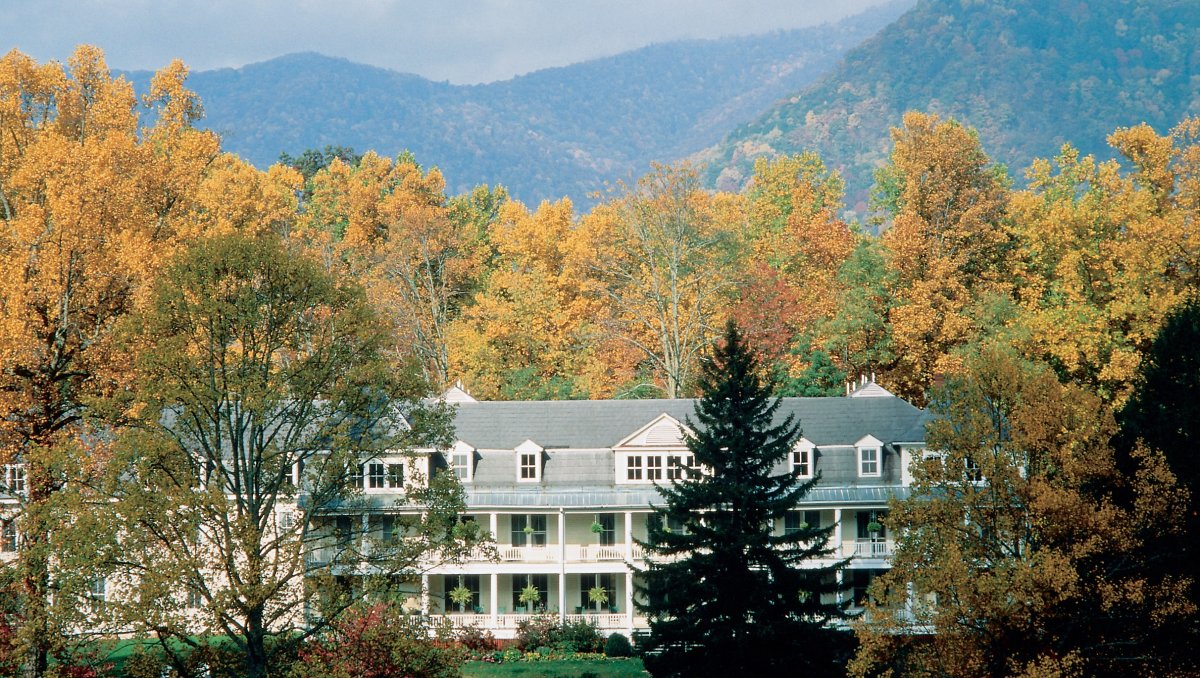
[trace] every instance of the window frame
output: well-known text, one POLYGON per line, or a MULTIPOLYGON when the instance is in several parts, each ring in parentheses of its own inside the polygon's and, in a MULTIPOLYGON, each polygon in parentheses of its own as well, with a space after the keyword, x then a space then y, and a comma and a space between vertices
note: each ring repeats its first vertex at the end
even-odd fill
POLYGON ((856 474, 858 478, 882 478, 885 453, 885 446, 883 442, 871 435, 866 435, 855 444, 856 474), (874 459, 867 459, 868 454, 872 455, 874 459), (873 466, 873 470, 867 470, 869 465, 873 466))
POLYGON ((812 443, 802 438, 793 448, 789 455, 789 470, 794 476, 804 479, 810 479, 814 476, 815 468, 815 445, 812 443))
POLYGON ((516 456, 516 482, 521 483, 540 483, 543 477, 544 467, 544 449, 531 440, 527 440, 514 449, 516 456))

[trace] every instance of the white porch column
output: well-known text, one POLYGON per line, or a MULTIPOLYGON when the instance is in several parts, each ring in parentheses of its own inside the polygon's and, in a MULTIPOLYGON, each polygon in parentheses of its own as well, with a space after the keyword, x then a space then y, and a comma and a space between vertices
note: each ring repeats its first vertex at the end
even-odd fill
POLYGON ((625 559, 627 563, 632 561, 633 557, 632 518, 633 513, 627 510, 624 514, 624 537, 625 559))
POLYGON ((370 529, 370 521, 369 514, 364 513, 361 518, 361 527, 362 533, 360 539, 360 553, 365 556, 370 556, 370 543, 369 539, 370 529))
MULTIPOLYGON (((492 628, 498 627, 498 604, 499 600, 498 585, 498 574, 494 572, 490 574, 490 590, 489 611, 491 619, 490 624, 492 628)), ((492 513, 494 521, 496 515, 492 513)))
POLYGON ((558 519, 559 559, 560 570, 558 578, 558 586, 559 620, 560 624, 565 623, 566 605, 566 579, 565 575, 566 549, 565 509, 559 507, 558 519))
POLYGON ((491 532, 492 536, 494 540, 498 541, 498 514, 495 512, 491 512, 489 515, 489 528, 491 532))
POLYGON ((625 580, 625 606, 627 626, 627 634, 632 639, 634 627, 633 589, 633 572, 627 570, 625 580))
POLYGON ((558 578, 558 588, 559 620, 560 624, 565 623, 566 605, 566 579, 565 572, 560 571, 558 578))
POLYGON ((837 557, 842 558, 844 555, 842 517, 842 509, 834 509, 834 522, 835 528, 833 534, 836 546, 837 557))
POLYGON ((427 616, 430 614, 430 597, 429 574, 422 574, 421 579, 421 609, 422 615, 427 616))
POLYGON ((566 559, 566 541, 565 518, 565 509, 561 508, 560 507, 558 515, 558 531, 559 553, 559 563, 565 563, 566 559))

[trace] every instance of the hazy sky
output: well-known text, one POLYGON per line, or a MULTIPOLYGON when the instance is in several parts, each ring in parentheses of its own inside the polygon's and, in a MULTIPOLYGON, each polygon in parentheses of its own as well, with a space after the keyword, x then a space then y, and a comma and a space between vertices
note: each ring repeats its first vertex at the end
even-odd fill
POLYGON ((178 56, 195 70, 244 65, 292 52, 312 51, 455 83, 487 82, 546 67, 562 65, 673 39, 750 34, 817 24, 847 16, 885 0, 244 0, 0 0, 0 51, 18 48, 39 60, 65 60, 78 43, 94 43, 104 48, 110 68, 155 70, 178 56))

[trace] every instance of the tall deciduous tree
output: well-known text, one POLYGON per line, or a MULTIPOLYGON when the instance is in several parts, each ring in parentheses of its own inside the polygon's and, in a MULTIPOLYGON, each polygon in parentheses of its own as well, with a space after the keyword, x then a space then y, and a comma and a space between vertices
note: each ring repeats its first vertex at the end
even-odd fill
POLYGON ((0 268, 5 273, 0 281, 0 463, 23 467, 16 528, 21 534, 15 567, 22 622, 18 631, 25 676, 40 676, 47 671, 49 655, 64 649, 75 604, 71 581, 89 574, 65 570, 69 560, 56 553, 50 541, 77 521, 53 505, 62 492, 96 472, 103 457, 97 436, 87 437, 88 400, 107 394, 125 376, 127 356, 113 347, 112 326, 135 306, 145 283, 182 227, 200 172, 215 148, 189 125, 199 111, 182 84, 187 69, 176 63, 155 77, 148 103, 157 107, 159 119, 140 142, 135 98, 130 83, 111 77, 98 48, 80 47, 66 63, 41 65, 16 50, 0 59, 0 268), (178 159, 183 156, 202 160, 189 164, 178 159))
POLYGON ((139 347, 128 409, 133 427, 118 445, 107 497, 95 510, 111 513, 114 538, 103 566, 109 568, 116 610, 137 630, 157 634, 164 651, 176 657, 181 648, 196 647, 196 633, 225 636, 243 658, 245 676, 266 676, 274 661, 335 618, 353 599, 335 587, 335 570, 368 562, 367 573, 383 579, 413 573, 420 563, 456 558, 474 542, 475 532, 457 526, 456 515, 462 508, 461 488, 447 473, 408 485, 400 503, 421 507, 409 519, 397 518, 398 539, 369 540, 359 525, 337 526, 336 507, 353 500, 359 464, 383 450, 442 447, 449 440, 445 416, 420 404, 424 383, 414 369, 398 373, 385 358, 390 335, 355 284, 335 278, 307 253, 275 236, 234 234, 201 240, 170 265, 156 285, 148 308, 131 323, 131 342, 139 347), (317 557, 322 547, 336 556, 317 557))
POLYGON ((895 272, 892 293, 897 302, 891 313, 892 338, 898 364, 889 376, 903 395, 920 403, 936 375, 955 372, 961 362, 954 350, 978 338, 982 332, 975 306, 988 291, 1006 291, 1004 259, 1011 240, 1002 222, 1006 210, 1007 182, 1003 168, 992 164, 974 132, 953 121, 941 121, 937 116, 911 112, 905 114, 903 127, 892 131, 894 145, 889 165, 880 171, 876 200, 892 221, 882 237, 888 253, 888 268, 895 272))
POLYGON ((939 418, 929 425, 927 444, 939 453, 914 465, 910 497, 892 502, 887 524, 898 536, 891 569, 872 584, 872 599, 859 630, 862 646, 852 666, 852 675, 942 675, 953 676, 1122 675, 1149 667, 1178 671, 1143 653, 1144 641, 1181 620, 1180 582, 1150 577, 1141 547, 1146 535, 1179 530, 1177 516, 1185 500, 1160 455, 1139 450, 1132 473, 1121 473, 1109 442, 1115 426, 1101 399, 1075 386, 1061 386, 1050 369, 1021 361, 1007 349, 988 349, 968 362, 966 374, 952 378, 933 403, 939 418), (913 642, 914 630, 926 637, 913 642))
POLYGON ((710 343, 721 312, 722 300, 731 287, 730 224, 716 217, 719 205, 701 189, 695 169, 687 167, 659 167, 644 177, 615 202, 594 212, 586 227, 601 231, 592 241, 606 246, 595 254, 593 273, 595 289, 608 300, 611 311, 604 319, 611 335, 637 348, 658 378, 667 398, 680 397, 688 387, 700 355, 710 343))
POLYGON ((837 591, 836 574, 845 562, 809 567, 814 559, 830 558, 834 552, 827 544, 832 527, 805 526, 792 534, 775 534, 774 527, 819 481, 819 477, 804 482, 778 468, 801 436, 799 422, 775 417, 780 403, 770 399, 770 388, 760 380, 758 364, 737 328, 730 322, 721 343, 702 367, 701 392, 687 445, 698 466, 689 469, 686 478, 659 488, 664 504, 655 508, 644 546, 650 563, 642 573, 640 610, 648 616, 651 634, 645 646, 647 666, 655 676, 720 676, 810 673, 833 675, 833 655, 840 633, 827 628, 829 621, 843 617, 841 606, 828 598, 837 591))

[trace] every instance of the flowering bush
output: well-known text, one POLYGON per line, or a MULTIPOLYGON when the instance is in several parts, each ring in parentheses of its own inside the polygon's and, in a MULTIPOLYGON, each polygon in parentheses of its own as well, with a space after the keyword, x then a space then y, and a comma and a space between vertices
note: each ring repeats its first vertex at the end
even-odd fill
POLYGON ((291 678, 388 678, 394 676, 405 676, 409 678, 458 678, 461 674, 461 665, 467 654, 466 650, 417 618, 407 615, 395 604, 379 603, 350 611, 323 636, 305 645, 299 652, 299 661, 292 667, 291 678))

